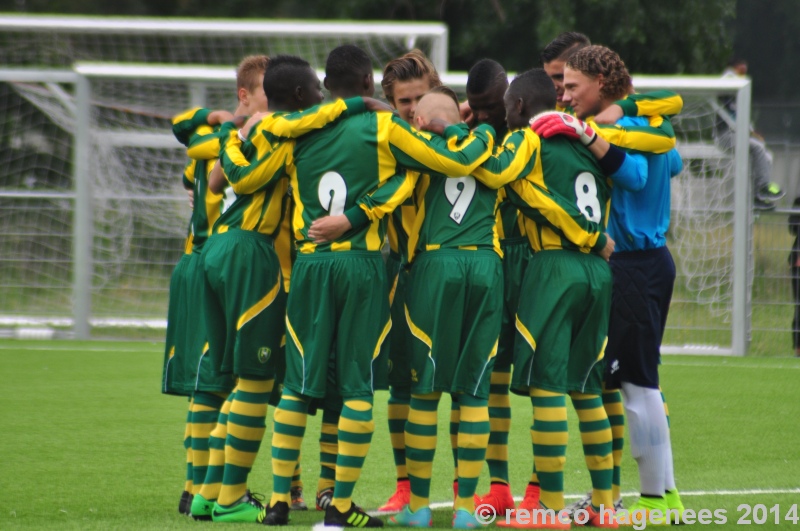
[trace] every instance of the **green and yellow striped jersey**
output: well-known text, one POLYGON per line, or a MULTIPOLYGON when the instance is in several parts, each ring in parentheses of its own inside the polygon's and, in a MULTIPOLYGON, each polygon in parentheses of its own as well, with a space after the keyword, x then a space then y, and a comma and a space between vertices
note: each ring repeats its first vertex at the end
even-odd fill
POLYGON ((390 250, 393 253, 399 255, 402 262, 407 264, 408 258, 408 242, 409 234, 413 228, 416 211, 416 205, 413 198, 409 197, 398 207, 392 212, 387 228, 387 238, 390 250))
POLYGON ((547 150, 543 153, 543 143, 530 128, 526 128, 508 133, 502 148, 471 174, 488 186, 495 188, 505 185, 508 196, 524 216, 524 230, 534 251, 549 249, 571 249, 586 252, 602 249, 606 245, 605 227, 610 195, 609 184, 594 156, 584 146, 564 138, 556 137, 546 140, 547 150))
POLYGON ((450 126, 445 132, 446 138, 417 131, 393 114, 382 112, 351 116, 337 124, 299 139, 295 147, 292 183, 297 203, 293 223, 299 251, 305 253, 328 251, 358 250, 379 251, 383 244, 386 230, 385 216, 407 200, 414 188, 415 176, 403 171, 398 173, 398 166, 416 171, 439 172, 454 175, 466 175, 491 154, 494 133, 490 126, 483 126, 473 133, 464 125, 450 126), (353 227, 340 240, 317 245, 307 237, 307 231, 313 221, 324 215, 346 214, 353 227))
POLYGON ((210 234, 215 221, 219 216, 222 195, 215 194, 208 189, 208 177, 217 161, 220 148, 220 128, 210 126, 206 122, 210 109, 196 108, 180 114, 173 118, 173 132, 178 140, 186 146, 190 161, 184 173, 184 186, 188 183, 194 193, 194 204, 191 228, 193 236, 193 250, 199 253, 210 234))

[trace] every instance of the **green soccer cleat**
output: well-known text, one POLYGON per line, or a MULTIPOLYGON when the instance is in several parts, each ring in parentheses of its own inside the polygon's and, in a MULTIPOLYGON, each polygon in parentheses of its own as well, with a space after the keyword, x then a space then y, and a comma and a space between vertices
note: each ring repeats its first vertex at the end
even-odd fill
POLYGON ((666 491, 665 496, 669 512, 670 520, 673 525, 681 525, 684 521, 683 514, 685 509, 677 489, 666 491))
POLYGON ((212 519, 212 512, 214 505, 214 501, 207 500, 198 493, 198 494, 193 497, 190 510, 190 514, 194 520, 201 520, 208 521, 212 519))
POLYGON ((627 527, 632 526, 637 527, 643 524, 648 527, 655 526, 670 526, 670 521, 666 518, 668 508, 666 500, 663 498, 640 497, 638 501, 632 505, 629 509, 620 511, 617 515, 617 522, 620 527, 627 527))
POLYGON ((390 526, 403 527, 427 528, 432 527, 432 515, 430 507, 424 507, 415 512, 411 511, 409 506, 407 504, 400 512, 389 518, 388 523, 390 526))
POLYGON ((258 522, 259 516, 265 507, 255 498, 248 491, 238 502, 229 507, 223 507, 215 502, 212 512, 212 520, 215 522, 258 522))

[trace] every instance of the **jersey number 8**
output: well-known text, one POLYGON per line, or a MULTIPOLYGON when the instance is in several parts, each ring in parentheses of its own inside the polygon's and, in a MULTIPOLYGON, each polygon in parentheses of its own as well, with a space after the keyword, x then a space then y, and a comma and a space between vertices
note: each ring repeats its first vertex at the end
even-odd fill
POLYGON ((577 177, 575 183, 575 192, 577 200, 577 205, 586 218, 593 222, 597 223, 601 223, 601 206, 597 194, 597 186, 594 175, 588 172, 582 172, 577 177))

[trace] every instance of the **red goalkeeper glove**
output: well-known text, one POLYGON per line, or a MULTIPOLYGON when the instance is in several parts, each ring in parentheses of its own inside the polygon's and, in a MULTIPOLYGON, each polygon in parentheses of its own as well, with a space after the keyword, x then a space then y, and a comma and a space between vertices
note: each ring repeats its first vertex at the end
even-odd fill
POLYGON ((572 139, 580 140, 586 147, 593 143, 597 136, 593 129, 587 124, 575 117, 566 113, 555 111, 549 111, 534 116, 530 121, 531 127, 536 134, 543 138, 549 138, 556 135, 562 135, 572 139))

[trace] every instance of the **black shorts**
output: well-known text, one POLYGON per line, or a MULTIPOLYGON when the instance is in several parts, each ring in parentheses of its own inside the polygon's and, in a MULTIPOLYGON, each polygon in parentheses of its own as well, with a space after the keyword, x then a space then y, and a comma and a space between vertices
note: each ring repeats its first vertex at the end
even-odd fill
POLYGON ((613 278, 612 302, 606 353, 605 385, 607 389, 617 389, 623 381, 647 388, 659 388, 658 366, 660 362, 660 348, 664 332, 676 274, 675 264, 669 250, 665 247, 650 250, 613 253, 610 262, 613 278))

